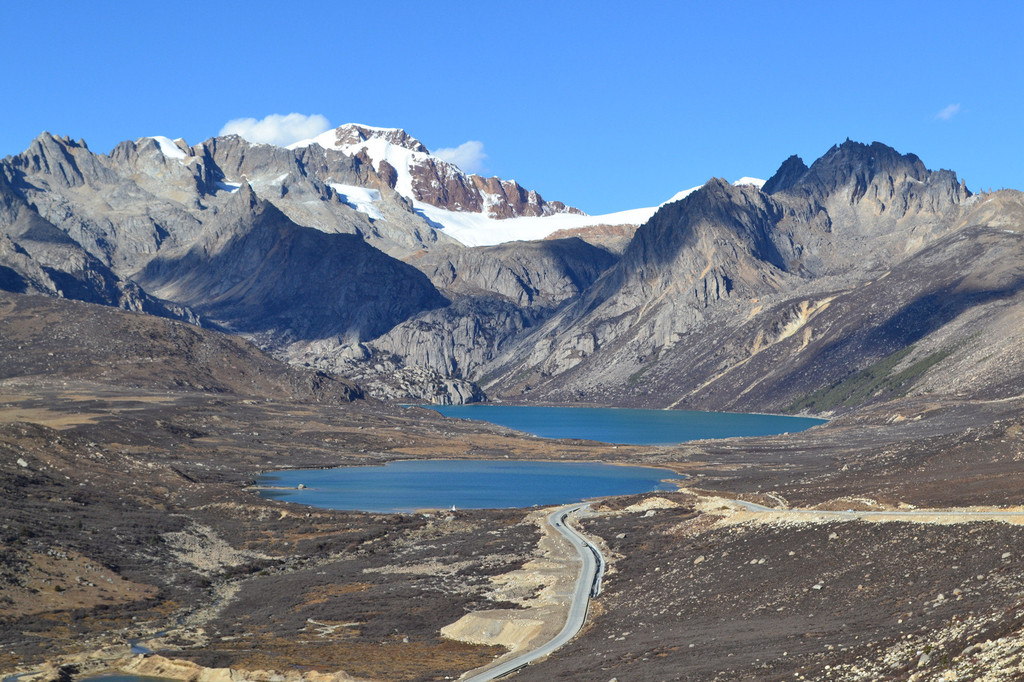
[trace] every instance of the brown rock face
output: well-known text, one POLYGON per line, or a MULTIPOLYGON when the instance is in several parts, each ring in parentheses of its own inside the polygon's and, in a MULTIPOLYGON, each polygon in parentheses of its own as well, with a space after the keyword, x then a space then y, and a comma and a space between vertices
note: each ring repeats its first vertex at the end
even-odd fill
POLYGON ((486 178, 471 174, 468 178, 479 192, 490 197, 489 201, 485 199, 490 215, 497 218, 505 218, 521 216, 541 216, 559 213, 568 213, 583 214, 579 210, 565 205, 561 202, 547 202, 535 191, 527 190, 514 181, 504 181, 496 177, 486 178))
POLYGON ((410 167, 412 178, 412 188, 416 199, 435 206, 455 211, 485 213, 493 218, 508 218, 524 216, 542 216, 565 212, 581 214, 579 210, 565 205, 561 202, 547 202, 535 191, 527 190, 514 181, 504 181, 496 177, 485 178, 478 175, 467 175, 455 165, 433 157, 429 157, 421 162, 410 167))
POLYGON ((378 174, 389 187, 393 189, 397 183, 398 174, 396 169, 386 160, 381 160, 378 171, 378 174))
POLYGON ((485 201, 478 189, 467 182, 467 177, 456 165, 430 157, 419 164, 410 167, 414 195, 419 200, 443 208, 455 211, 480 212, 484 210, 485 201))
MULTIPOLYGON (((558 202, 547 202, 535 191, 527 190, 514 181, 504 181, 496 177, 486 178, 476 175, 468 175, 454 164, 429 155, 429 150, 418 140, 401 129, 386 129, 350 124, 339 127, 335 132, 335 147, 340 148, 360 144, 371 139, 383 139, 390 144, 429 156, 412 163, 409 169, 414 199, 445 209, 462 212, 484 213, 494 218, 507 218, 523 216, 542 216, 568 212, 582 214, 579 210, 558 202)), ((378 166, 378 173, 391 188, 396 187, 399 171, 383 159, 378 166)), ((368 162, 369 156, 363 149, 355 158, 368 162)))

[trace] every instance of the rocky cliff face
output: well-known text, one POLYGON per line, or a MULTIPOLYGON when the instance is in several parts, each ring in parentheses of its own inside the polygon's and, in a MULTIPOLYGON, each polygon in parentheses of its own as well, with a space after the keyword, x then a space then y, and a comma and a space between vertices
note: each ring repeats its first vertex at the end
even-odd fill
POLYGON ((216 138, 195 147, 158 137, 119 144, 109 155, 96 155, 82 143, 44 133, 22 154, 0 161, 0 287, 15 292, 33 292, 89 301, 198 322, 190 304, 201 310, 207 324, 245 334, 271 351, 283 343, 332 337, 354 342, 378 336, 413 314, 447 303, 422 274, 374 247, 404 256, 440 244, 456 244, 416 215, 409 201, 393 192, 367 161, 317 147, 292 151, 267 145, 252 145, 238 137, 216 138), (160 290, 160 299, 146 289, 160 290))
MULTIPOLYGON (((198 323, 198 317, 188 309, 151 296, 135 283, 121 277, 63 231, 44 218, 14 187, 19 178, 15 169, 0 167, 0 289, 15 293, 34 293, 79 300, 198 323)), ((52 162, 56 171, 55 182, 68 186, 85 182, 69 155, 54 161, 41 144, 30 161, 46 166, 52 162)))
POLYGON ((523 308, 553 308, 565 300, 578 296, 618 259, 613 254, 575 238, 536 242, 518 242, 486 247, 436 249, 411 256, 407 261, 425 273, 437 287, 451 297, 475 295, 497 295, 523 308))
MULTIPOLYGON (((971 207, 949 233, 875 277, 863 279, 827 278, 756 300, 738 301, 734 310, 718 310, 710 324, 683 336, 676 345, 641 359, 614 391, 620 400, 655 406, 693 409, 844 412, 867 403, 892 399, 906 394, 971 395, 1000 400, 1018 394, 1015 384, 1024 373, 1020 319, 1024 316, 1024 232, 1024 196, 1008 192, 1000 196, 983 197, 971 207), (1011 228, 1004 222, 1012 209, 1019 213, 1011 228)), ((558 396, 567 394, 567 382, 554 391, 558 396)), ((611 396, 611 385, 597 390, 611 396)))
POLYGON ((794 252, 769 229, 783 214, 781 206, 752 186, 735 187, 717 178, 684 199, 665 206, 637 232, 618 263, 602 275, 583 295, 563 308, 515 349, 515 356, 498 374, 501 383, 508 383, 508 372, 521 376, 522 388, 590 362, 590 358, 609 346, 632 357, 646 357, 658 349, 674 345, 683 333, 707 323, 709 310, 728 302, 774 292, 793 278, 787 270, 794 252))
POLYGON ((775 228, 800 247, 800 267, 807 275, 816 276, 841 273, 853 269, 884 268, 911 255, 928 243, 942 236, 955 223, 961 205, 972 195, 951 170, 929 171, 914 154, 903 155, 881 143, 866 145, 847 140, 841 145, 835 146, 807 169, 798 157, 791 157, 764 186, 764 192, 787 207, 787 215, 775 228))
POLYGON ((527 331, 552 315, 562 304, 579 296, 617 259, 611 254, 577 239, 501 245, 492 247, 437 249, 410 259, 453 304, 419 313, 360 347, 342 343, 296 343, 289 347, 286 357, 332 371, 342 371, 371 387, 379 383, 381 394, 446 403, 480 399, 482 393, 469 382, 478 376, 478 370, 510 348, 527 331), (366 367, 379 367, 377 374, 391 374, 391 380, 370 376, 366 367))
MULTIPOLYGON (((870 146, 847 142, 832 149, 808 168, 796 157, 787 160, 762 190, 713 180, 683 200, 665 206, 636 233, 620 260, 587 290, 517 342, 512 350, 479 371, 489 377, 484 390, 513 396, 527 391, 543 399, 620 401, 623 395, 637 394, 637 401, 668 405, 681 399, 676 388, 659 395, 657 386, 683 385, 675 377, 683 373, 695 386, 711 380, 722 367, 710 364, 697 373, 686 368, 686 360, 702 338, 715 339, 714 356, 726 366, 749 363, 754 351, 792 335, 787 331, 800 317, 815 314, 836 289, 868 280, 957 231, 970 194, 950 171, 928 171, 918 159, 876 143, 870 146), (757 318, 759 330, 730 361, 723 358, 725 330, 757 318), (784 302, 794 292, 814 293, 802 301, 784 302), (644 398, 633 388, 645 381, 644 398), (651 370, 658 365, 666 368, 664 373, 651 370)), ((858 357, 861 365, 881 351, 864 347, 858 357)))

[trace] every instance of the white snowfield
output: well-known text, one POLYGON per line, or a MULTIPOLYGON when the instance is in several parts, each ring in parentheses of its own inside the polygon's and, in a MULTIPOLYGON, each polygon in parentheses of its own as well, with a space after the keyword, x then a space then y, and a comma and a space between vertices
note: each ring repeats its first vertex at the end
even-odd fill
MULTIPOLYGON (((603 225, 629 225, 638 226, 648 221, 662 206, 682 199, 697 190, 699 185, 679 192, 658 206, 633 209, 606 214, 594 215, 563 213, 539 217, 522 217, 498 219, 479 213, 450 211, 413 199, 415 210, 437 227, 442 227, 445 232, 467 246, 485 246, 517 241, 541 240, 560 230, 603 225)), ((733 185, 753 185, 760 188, 766 181, 757 178, 743 177, 733 185)))
MULTIPOLYGON (((337 144, 337 129, 332 129, 313 138, 288 145, 287 149, 297 149, 315 144, 353 156, 365 151, 377 171, 385 159, 397 172, 396 192, 413 202, 415 211, 432 225, 467 246, 485 246, 517 241, 541 240, 560 230, 606 225, 627 225, 638 226, 648 221, 660 207, 682 199, 700 187, 693 187, 679 192, 658 206, 632 209, 608 214, 594 215, 562 213, 538 217, 521 217, 498 219, 484 213, 443 209, 416 199, 413 192, 411 167, 432 159, 451 166, 454 171, 462 173, 455 165, 432 156, 428 153, 415 151, 389 141, 383 137, 372 137, 354 144, 337 144)), ((383 213, 374 204, 382 199, 379 191, 340 183, 329 183, 341 196, 344 202, 374 220, 385 220, 383 213)), ((153 136, 166 157, 182 160, 186 154, 167 137, 153 136)), ((732 184, 762 186, 766 180, 743 176, 732 184)), ((397 130, 357 124, 345 124, 342 128, 357 126, 372 132, 391 133, 397 130)), ((223 182, 222 190, 235 191, 241 179, 223 182)))
MULTIPOLYGON (((161 151, 167 158, 171 158, 179 160, 184 160, 187 154, 181 149, 169 138, 162 136, 153 136, 151 137, 159 146, 161 151)), ((137 142, 142 140, 147 138, 141 138, 137 142)))
POLYGON ((444 232, 468 246, 484 246, 516 241, 541 240, 559 230, 601 225, 639 225, 645 222, 656 212, 657 208, 642 208, 595 216, 563 213, 539 217, 519 217, 503 219, 496 219, 480 213, 449 211, 414 199, 414 209, 434 226, 443 228, 444 232))
POLYGON ((358 186, 330 182, 329 186, 339 194, 343 202, 374 220, 385 220, 383 213, 373 204, 381 200, 381 194, 379 190, 371 189, 358 186))

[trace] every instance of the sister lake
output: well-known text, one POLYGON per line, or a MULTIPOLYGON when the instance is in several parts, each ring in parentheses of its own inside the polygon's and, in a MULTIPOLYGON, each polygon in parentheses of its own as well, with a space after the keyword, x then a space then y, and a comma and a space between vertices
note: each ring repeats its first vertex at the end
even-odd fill
POLYGON ((827 421, 813 418, 775 415, 671 410, 604 408, 483 405, 438 406, 422 405, 445 416, 486 421, 547 438, 568 438, 592 440, 616 444, 647 445, 671 445, 692 440, 774 435, 801 431, 827 421))
MULTIPOLYGON (((416 460, 392 462, 386 465, 317 470, 292 470, 265 474, 256 481, 263 496, 325 508, 378 512, 405 512, 456 507, 461 509, 522 507, 570 503, 596 497, 676 489, 674 482, 685 478, 666 469, 596 463, 465 460, 416 460)), ((697 439, 765 435, 802 431, 824 420, 767 415, 631 409, 488 406, 426 406, 448 416, 480 419, 548 438, 576 438, 623 444, 671 444, 697 439)))

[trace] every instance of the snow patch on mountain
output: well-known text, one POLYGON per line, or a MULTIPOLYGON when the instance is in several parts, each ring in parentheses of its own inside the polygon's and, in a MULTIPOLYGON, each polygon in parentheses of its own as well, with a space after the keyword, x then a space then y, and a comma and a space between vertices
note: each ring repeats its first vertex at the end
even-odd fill
POLYGON ((444 150, 445 154, 432 153, 418 140, 401 129, 380 128, 358 124, 346 124, 336 129, 291 145, 288 149, 296 149, 316 144, 327 149, 339 151, 349 156, 368 159, 375 171, 384 176, 397 192, 407 199, 424 202, 456 212, 481 212, 497 219, 578 211, 559 202, 545 202, 537 192, 527 190, 514 181, 468 174, 453 161, 457 158, 474 164, 483 158, 482 143, 474 141, 453 149, 444 150))
MULTIPOLYGON (((745 176, 731 183, 735 186, 751 185, 759 189, 765 184, 766 180, 747 176, 745 176)), ((696 186, 681 191, 677 193, 660 205, 661 206, 678 201, 698 190, 702 186, 696 186)))
POLYGON ((153 139, 158 145, 165 157, 176 159, 182 161, 187 157, 186 153, 171 139, 164 136, 152 136, 148 139, 153 139))
MULTIPOLYGON (((493 206, 505 200, 502 196, 480 189, 483 212, 476 212, 472 207, 461 211, 462 204, 455 202, 444 208, 419 200, 414 189, 414 170, 432 163, 443 182, 451 174, 463 175, 463 171, 455 164, 431 154, 425 146, 403 130, 355 124, 347 124, 314 137, 289 145, 289 149, 303 148, 314 144, 352 156, 363 154, 370 159, 375 171, 380 171, 384 161, 395 169, 397 177, 394 189, 401 195, 413 202, 415 211, 432 225, 468 246, 496 245, 504 242, 543 239, 556 231, 600 225, 639 225, 649 220, 661 206, 684 198, 700 187, 693 187, 680 192, 658 206, 642 208, 595 216, 571 212, 559 212, 542 216, 494 217, 493 206)), ((375 219, 384 219, 374 202, 380 199, 379 191, 373 196, 367 193, 375 191, 348 185, 331 184, 347 204, 375 219)), ((762 186, 766 181, 744 176, 733 184, 762 186)))
POLYGON ((532 216, 496 219, 481 213, 452 211, 414 200, 414 209, 436 228, 440 228, 466 246, 479 246, 494 245, 514 241, 540 240, 559 230, 600 225, 640 225, 651 217, 657 208, 644 208, 593 216, 583 214, 561 213, 545 216, 532 216))
POLYGON ((766 180, 764 179, 745 176, 731 183, 735 186, 750 185, 761 189, 766 182, 766 180))
POLYGON ((375 220, 385 220, 384 214, 373 203, 381 200, 381 191, 357 186, 338 183, 328 183, 330 187, 338 193, 342 201, 356 210, 375 220))
POLYGON ((658 207, 681 200, 687 196, 691 194, 700 188, 700 186, 696 186, 681 191, 677 193, 667 200, 658 207))
MULTIPOLYGON (((466 246, 481 246, 494 245, 514 241, 527 241, 543 239, 560 230, 605 225, 640 225, 648 221, 662 206, 683 199, 701 187, 697 186, 682 191, 658 206, 634 209, 599 215, 561 213, 547 216, 494 219, 485 214, 451 211, 418 201, 414 201, 414 207, 417 213, 428 220, 436 228, 440 228, 466 246)), ((755 178, 744 177, 732 184, 761 186, 766 181, 755 178)))
POLYGON ((397 181, 395 189, 399 194, 409 199, 414 199, 411 166, 426 162, 431 157, 427 151, 417 151, 391 141, 401 132, 402 137, 426 150, 417 140, 396 129, 381 128, 359 124, 346 124, 337 129, 327 131, 311 139, 298 142, 288 146, 287 149, 297 149, 317 144, 326 149, 337 150, 349 156, 355 156, 364 151, 370 159, 375 171, 380 171, 382 160, 386 162, 397 170, 397 181), (339 131, 344 130, 358 131, 361 129, 372 134, 366 139, 347 143, 339 141, 339 131))

